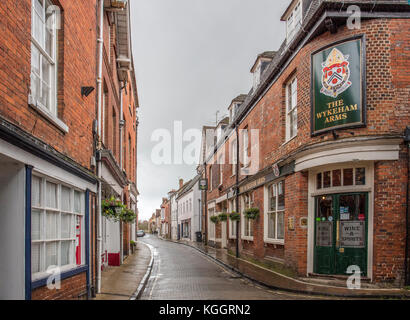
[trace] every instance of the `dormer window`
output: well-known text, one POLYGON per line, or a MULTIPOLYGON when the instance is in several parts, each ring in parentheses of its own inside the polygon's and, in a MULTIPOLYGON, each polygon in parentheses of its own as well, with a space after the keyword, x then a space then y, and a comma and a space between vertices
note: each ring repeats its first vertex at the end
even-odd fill
POLYGON ((255 90, 258 86, 260 82, 261 74, 261 62, 259 62, 253 74, 253 89, 255 90))
POLYGON ((289 43, 294 37, 300 28, 302 23, 302 10, 301 1, 299 1, 290 13, 286 20, 286 24, 287 24, 286 28, 287 32, 287 42, 289 43))

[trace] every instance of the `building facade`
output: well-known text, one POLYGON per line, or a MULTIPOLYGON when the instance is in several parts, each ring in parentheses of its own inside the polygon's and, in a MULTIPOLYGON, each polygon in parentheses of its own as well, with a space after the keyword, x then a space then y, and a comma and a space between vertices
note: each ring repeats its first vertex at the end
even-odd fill
MULTIPOLYGON (((3 183, 0 192, 0 202, 6 210, 0 216, 4 243, 13 244, 2 246, 1 267, 2 271, 0 299, 78 299, 89 298, 98 291, 98 281, 101 262, 99 258, 97 227, 101 221, 97 164, 101 161, 110 165, 116 161, 120 147, 120 141, 115 146, 114 139, 102 147, 104 139, 100 139, 98 109, 98 47, 100 12, 104 13, 103 22, 109 24, 110 1, 95 1, 79 2, 73 7, 71 1, 25 0, 21 1, 4 1, 0 4, 2 35, 0 39, 1 55, 0 72, 3 76, 0 82, 0 178, 3 183), (54 276, 61 279, 58 287, 47 288, 47 280, 54 276)), ((113 99, 124 95, 124 100, 133 106, 132 114, 126 116, 130 124, 123 129, 132 134, 131 145, 136 150, 136 108, 138 104, 135 79, 132 69, 117 63, 114 51, 122 53, 123 45, 117 37, 123 30, 105 32, 102 43, 112 43, 112 54, 107 44, 105 48, 105 55, 113 59, 110 65, 108 58, 104 63, 104 72, 108 90, 114 90, 108 96, 107 104, 114 108, 118 105, 113 99), (119 84, 107 81, 121 71, 133 88, 126 94, 120 92, 119 84), (116 70, 114 65, 119 65, 122 71, 116 70)), ((117 171, 113 176, 121 182, 121 188, 126 189, 127 205, 134 205, 136 212, 136 153, 129 155, 131 149, 127 149, 127 155, 130 159, 130 168, 125 174, 117 171)), ((113 121, 106 125, 107 140, 115 135, 113 127, 120 127, 119 117, 117 124, 113 121)), ((129 15, 128 6, 116 15, 129 15)), ((114 14, 114 26, 120 25, 119 19, 114 14)))
POLYGON ((409 93, 409 78, 399 71, 410 62, 404 43, 408 42, 409 8, 406 0, 374 5, 367 1, 353 1, 361 10, 361 28, 352 28, 347 25, 347 6, 333 1, 293 0, 281 18, 288 24, 286 38, 279 50, 273 54, 259 56, 252 70, 255 78, 254 86, 237 110, 216 149, 203 163, 209 186, 205 211, 208 216, 207 238, 209 244, 235 251, 237 242, 234 222, 211 224, 209 216, 236 211, 241 213, 238 248, 241 256, 256 259, 268 264, 285 266, 300 276, 333 275, 346 275, 351 266, 358 267, 362 276, 375 283, 403 285, 406 274, 408 231, 406 224, 409 154, 405 131, 410 122, 409 93), (224 159, 238 159, 238 165, 233 161, 220 161, 224 159), (248 214, 257 211, 256 217, 248 214))

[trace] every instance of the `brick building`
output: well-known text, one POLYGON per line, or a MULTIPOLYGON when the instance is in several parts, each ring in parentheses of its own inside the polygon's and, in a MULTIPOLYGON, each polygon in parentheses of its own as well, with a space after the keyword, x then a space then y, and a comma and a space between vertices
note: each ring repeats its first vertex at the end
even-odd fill
MULTIPOLYGON (((115 26, 129 23, 129 8, 110 13, 112 2, 99 0, 83 1, 74 3, 70 0, 33 0, 15 1, 7 0, 0 4, 0 25, 2 32, 0 39, 0 177, 2 184, 0 191, 0 203, 5 210, 0 216, 0 222, 3 240, 0 267, 2 271, 0 294, 0 299, 69 299, 90 298, 98 289, 99 258, 97 238, 100 212, 98 173, 97 167, 101 160, 106 164, 119 163, 120 140, 99 144, 98 126, 98 73, 99 31, 108 27, 99 28, 100 12, 104 12, 104 21, 107 26, 108 15, 115 19, 109 23, 115 26), (49 289, 46 285, 51 273, 51 266, 57 266, 61 279, 60 288, 49 289)), ((124 114, 126 134, 131 134, 131 145, 123 140, 129 167, 124 171, 112 167, 122 183, 121 195, 127 205, 137 211, 136 167, 136 109, 138 102, 130 48, 127 62, 123 55, 124 45, 116 36, 125 32, 123 28, 113 31, 113 27, 101 43, 110 43, 112 53, 104 56, 104 79, 123 77, 123 81, 107 82, 113 92, 108 97, 120 101, 120 95, 132 109, 124 114), (130 84, 131 89, 120 91, 123 84, 130 84), (112 64, 107 63, 111 56, 112 64)), ((120 117, 112 125, 116 130, 107 125, 108 135, 120 137, 120 117)), ((131 227, 127 226, 125 235, 132 238, 131 227)), ((113 101, 109 103, 113 109, 120 105, 113 101)), ((125 33, 130 39, 129 28, 125 33)))
POLYGON ((375 283, 403 285, 408 267, 408 227, 405 222, 408 217, 409 151, 405 131, 410 122, 409 93, 409 77, 401 71, 409 66, 410 54, 408 49, 410 18, 408 1, 394 1, 379 3, 368 1, 336 1, 292 0, 281 18, 287 25, 286 39, 277 51, 259 55, 252 69, 255 81, 252 89, 240 105, 229 107, 231 118, 216 148, 212 148, 202 164, 204 177, 208 177, 209 187, 206 204, 207 220, 206 228, 208 244, 236 251, 236 231, 234 222, 212 224, 209 216, 238 211, 241 215, 238 246, 240 255, 266 263, 287 268, 301 276, 334 275, 346 275, 350 265, 358 266, 363 277, 375 283), (352 3, 360 7, 361 13, 361 28, 348 28, 347 20, 352 13, 347 10, 352 3), (252 220, 253 208, 258 208, 259 216, 252 220), (239 159, 238 167, 233 159, 239 159))

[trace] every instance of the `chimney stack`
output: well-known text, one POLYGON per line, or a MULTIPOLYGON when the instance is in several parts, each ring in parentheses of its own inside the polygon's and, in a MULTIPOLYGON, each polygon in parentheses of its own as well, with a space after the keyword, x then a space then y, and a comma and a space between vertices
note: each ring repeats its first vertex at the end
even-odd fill
POLYGON ((179 179, 179 188, 182 188, 183 184, 184 184, 183 179, 179 179))

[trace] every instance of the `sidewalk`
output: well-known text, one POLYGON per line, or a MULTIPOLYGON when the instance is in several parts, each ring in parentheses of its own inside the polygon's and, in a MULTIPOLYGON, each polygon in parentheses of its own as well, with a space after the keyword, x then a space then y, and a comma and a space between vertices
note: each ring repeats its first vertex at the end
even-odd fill
POLYGON ((273 289, 277 289, 285 291, 315 295, 321 295, 345 297, 358 298, 383 298, 410 299, 410 291, 402 289, 365 288, 352 290, 346 287, 331 285, 313 283, 297 278, 286 276, 274 271, 255 264, 246 260, 229 255, 225 249, 216 249, 211 247, 205 246, 201 243, 185 241, 173 241, 179 243, 193 247, 230 269, 238 273, 244 277, 273 289))
POLYGON ((146 273, 151 259, 151 251, 148 246, 145 245, 138 240, 135 253, 127 257, 127 258, 121 266, 117 267, 112 267, 110 266, 102 272, 102 280, 101 293, 96 296, 95 300, 129 300, 135 293, 146 273))

